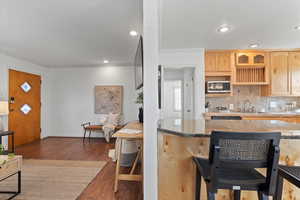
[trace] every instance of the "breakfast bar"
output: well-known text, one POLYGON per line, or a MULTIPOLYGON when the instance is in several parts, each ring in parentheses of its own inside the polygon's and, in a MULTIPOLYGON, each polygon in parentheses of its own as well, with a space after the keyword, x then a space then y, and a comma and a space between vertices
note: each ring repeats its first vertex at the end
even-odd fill
MULTIPOLYGON (((208 158, 209 151, 210 135, 212 131, 240 132, 259 132, 262 134, 269 132, 281 132, 280 151, 280 164, 290 166, 300 166, 300 124, 275 120, 193 120, 171 119, 166 119, 159 122, 158 134, 159 176, 159 200, 178 199, 195 199, 195 165, 192 160, 193 156, 208 158)), ((284 182, 283 193, 283 199, 290 200, 297 199, 300 195, 300 190, 288 182, 284 182)), ((233 198, 233 192, 229 190, 219 190, 216 199, 228 200, 233 198)), ((248 191, 242 191, 242 195, 241 199, 248 200, 254 200, 258 198, 256 192, 248 191)), ((201 187, 201 199, 206 199, 205 191, 205 187, 201 187)))

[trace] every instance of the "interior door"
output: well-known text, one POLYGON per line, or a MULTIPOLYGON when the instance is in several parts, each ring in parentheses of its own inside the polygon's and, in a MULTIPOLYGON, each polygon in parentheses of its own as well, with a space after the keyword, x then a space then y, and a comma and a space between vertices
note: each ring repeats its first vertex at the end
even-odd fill
POLYGON ((288 96, 291 94, 290 91, 290 86, 289 69, 288 60, 289 56, 288 52, 275 52, 271 53, 271 62, 272 72, 271 70, 272 76, 271 74, 272 80, 272 95, 277 96, 288 96))
POLYGON ((300 52, 292 52, 290 53, 289 54, 289 64, 290 68, 291 84, 291 92, 293 96, 300 96, 300 52))
MULTIPOLYGON (((10 103, 9 126, 9 130, 14 131, 15 133, 15 146, 17 146, 28 143, 40 139, 41 127, 41 76, 9 69, 9 99, 10 103)), ((11 141, 8 142, 11 144, 11 141)))

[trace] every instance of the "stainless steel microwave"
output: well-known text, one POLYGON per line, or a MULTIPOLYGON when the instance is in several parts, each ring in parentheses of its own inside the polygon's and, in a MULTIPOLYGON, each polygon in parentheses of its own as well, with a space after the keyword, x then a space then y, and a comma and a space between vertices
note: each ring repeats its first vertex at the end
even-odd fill
POLYGON ((206 93, 230 93, 231 91, 231 86, 230 81, 207 81, 206 84, 206 93))

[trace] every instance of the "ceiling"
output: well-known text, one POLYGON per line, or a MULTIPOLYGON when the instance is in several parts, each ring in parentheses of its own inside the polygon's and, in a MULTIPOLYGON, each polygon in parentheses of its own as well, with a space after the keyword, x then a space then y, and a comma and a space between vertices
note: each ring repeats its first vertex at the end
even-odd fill
POLYGON ((161 0, 161 48, 165 49, 180 48, 199 48, 201 47, 209 49, 249 49, 249 45, 253 43, 260 44, 259 48, 300 48, 300 31, 293 28, 300 24, 300 0, 294 0, 289 1, 285 0, 248 0, 244 1, 232 0, 161 0), (226 24, 232 29, 228 32, 222 34, 216 31, 222 24, 226 24))
MULTIPOLYGON (((0 15, 0 52, 30 61, 34 63, 49 67, 73 67, 102 66, 104 59, 110 60, 110 65, 118 65, 123 66, 132 65, 138 41, 138 37, 131 37, 128 31, 133 30, 141 31, 141 22, 138 10, 142 8, 141 0, 28 0, 24 1, 16 0, 1 0, 0 15)), ((294 30, 295 26, 300 25, 300 1, 296 0, 289 1, 285 0, 251 0, 246 1, 228 0, 160 0, 161 4, 160 43, 162 49, 195 48, 220 49, 248 49, 250 44, 258 43, 260 48, 300 48, 300 31, 294 30), (222 34, 216 31, 222 24, 227 24, 230 28, 230 32, 222 34)))
POLYGON ((0 52, 30 61, 34 63, 49 67, 70 67, 93 66, 103 65, 103 60, 108 59, 112 65, 132 65, 133 60, 137 46, 138 38, 129 36, 130 30, 138 30, 140 27, 138 17, 138 4, 139 0, 27 0, 23 1, 17 0, 1 0, 0 15, 0 52))

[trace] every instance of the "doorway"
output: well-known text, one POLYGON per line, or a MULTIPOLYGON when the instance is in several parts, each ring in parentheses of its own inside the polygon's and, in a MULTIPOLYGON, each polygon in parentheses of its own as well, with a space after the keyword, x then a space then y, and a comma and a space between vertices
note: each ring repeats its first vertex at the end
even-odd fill
POLYGON ((166 118, 181 118, 182 116, 182 81, 180 80, 170 80, 164 82, 164 101, 163 106, 164 110, 164 114, 166 118))
MULTIPOLYGON (((41 76, 37 75, 9 69, 9 101, 10 105, 9 107, 10 111, 9 118, 9 130, 14 131, 15 135, 15 146, 19 146, 40 139, 41 129, 41 76)), ((9 145, 11 145, 12 140, 9 140, 9 145)))
POLYGON ((172 118, 193 119, 194 117, 194 67, 171 68, 173 67, 162 67, 161 84, 162 103, 161 112, 161 118, 165 119, 168 118, 172 118))

